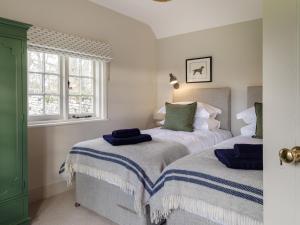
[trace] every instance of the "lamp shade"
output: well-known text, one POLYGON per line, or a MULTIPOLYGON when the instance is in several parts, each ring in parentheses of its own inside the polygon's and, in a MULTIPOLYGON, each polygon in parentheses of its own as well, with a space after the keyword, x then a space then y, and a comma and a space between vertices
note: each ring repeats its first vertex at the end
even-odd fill
POLYGON ((173 85, 174 88, 177 89, 179 88, 179 84, 177 79, 176 76, 175 76, 171 73, 169 74, 170 78, 170 84, 173 85))
POLYGON ((173 85, 177 83, 178 83, 178 81, 176 77, 171 73, 170 75, 169 73, 170 79, 170 84, 173 85))

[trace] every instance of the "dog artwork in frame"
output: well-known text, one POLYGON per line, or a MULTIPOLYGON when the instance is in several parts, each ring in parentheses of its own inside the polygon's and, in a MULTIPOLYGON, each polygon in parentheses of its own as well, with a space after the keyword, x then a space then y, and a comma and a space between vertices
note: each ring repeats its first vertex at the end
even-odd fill
POLYGON ((204 57, 200 58, 196 58, 188 59, 186 61, 186 83, 197 83, 212 82, 212 57, 204 57))

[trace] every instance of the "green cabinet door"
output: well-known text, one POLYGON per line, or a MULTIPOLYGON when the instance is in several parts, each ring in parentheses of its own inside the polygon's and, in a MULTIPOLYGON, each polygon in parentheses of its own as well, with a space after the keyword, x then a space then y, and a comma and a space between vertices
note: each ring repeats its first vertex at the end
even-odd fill
POLYGON ((0 37, 0 182, 0 202, 21 194, 23 190, 22 159, 22 117, 23 113, 22 102, 22 54, 22 40, 0 37))
POLYGON ((30 25, 0 18, 0 225, 29 225, 28 210, 28 192, 27 157, 27 120, 26 103, 27 101, 26 50, 27 31, 30 25))

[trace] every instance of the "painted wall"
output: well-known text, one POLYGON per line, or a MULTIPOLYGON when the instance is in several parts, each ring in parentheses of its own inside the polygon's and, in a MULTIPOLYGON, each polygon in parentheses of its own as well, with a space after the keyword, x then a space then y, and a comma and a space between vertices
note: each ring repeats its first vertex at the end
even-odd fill
POLYGON ((179 79, 182 88, 209 87, 230 87, 232 91, 232 128, 234 135, 239 134, 239 130, 243 122, 235 120, 235 114, 246 108, 246 90, 249 85, 262 85, 262 20, 255 20, 212 29, 185 34, 158 40, 158 67, 157 90, 157 108, 163 105, 165 101, 171 101, 172 91, 169 85, 169 78, 168 74, 172 72, 179 79), (205 57, 206 56, 213 56, 213 83, 185 84, 186 77, 185 68, 185 60, 189 58, 205 57))
POLYGON ((154 35, 149 27, 128 17, 119 14, 84 0, 53 0, 49 1, 33 0, 0 0, 0 16, 6 18, 28 23, 55 30, 94 39, 107 41, 112 44, 114 59, 111 64, 110 73, 110 80, 108 86, 108 121, 49 127, 29 128, 29 167, 31 198, 37 199, 43 196, 48 196, 65 190, 65 185, 58 174, 59 167, 71 146, 80 141, 95 138, 116 128, 135 127, 145 128, 151 124, 152 114, 156 103, 155 74, 156 64, 155 60, 156 42, 154 35))

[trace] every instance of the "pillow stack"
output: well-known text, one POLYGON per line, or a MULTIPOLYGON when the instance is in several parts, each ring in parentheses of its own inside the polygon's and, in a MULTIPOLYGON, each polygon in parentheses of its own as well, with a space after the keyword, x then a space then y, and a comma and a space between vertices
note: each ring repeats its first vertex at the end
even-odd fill
POLYGON ((214 130, 220 128, 220 121, 216 120, 217 115, 221 114, 221 110, 208 104, 199 102, 177 102, 172 104, 168 103, 157 112, 165 115, 165 120, 161 121, 162 128, 179 131, 185 131, 192 132, 194 129, 199 130, 214 130), (186 114, 181 112, 184 110, 191 112, 186 114), (170 117, 174 118, 170 124, 170 117), (184 121, 188 121, 189 124, 184 124, 184 121), (190 108, 189 110, 186 108, 190 108), (176 126, 172 125, 176 124, 176 126))
POLYGON ((241 135, 244 136, 248 136, 262 139, 263 137, 263 131, 262 127, 263 121, 262 119, 263 105, 262 103, 255 103, 253 107, 247 109, 241 112, 236 115, 236 118, 239 119, 243 120, 247 125, 241 128, 241 135))

